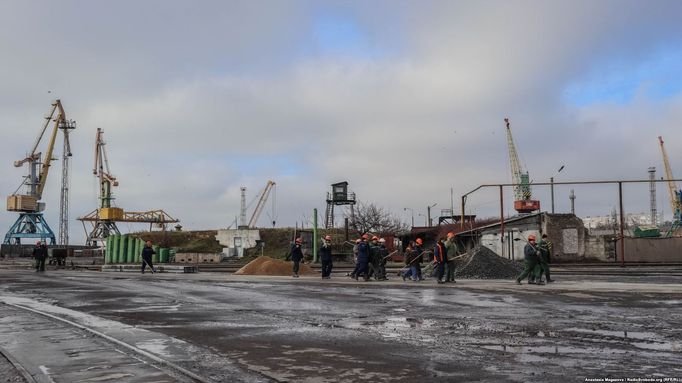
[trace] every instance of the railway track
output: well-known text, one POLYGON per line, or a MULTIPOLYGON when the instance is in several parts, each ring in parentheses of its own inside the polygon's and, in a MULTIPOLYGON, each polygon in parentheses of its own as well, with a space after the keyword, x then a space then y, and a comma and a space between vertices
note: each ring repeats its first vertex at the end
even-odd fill
MULTIPOLYGON (((52 323, 49 324, 34 318, 31 319, 33 326, 46 327, 55 332, 54 338, 56 343, 62 343, 66 339, 73 340, 63 334, 68 331, 75 331, 88 334, 85 336, 81 335, 74 337, 85 343, 84 348, 97 348, 89 338, 94 338, 109 345, 107 352, 120 358, 127 358, 131 366, 135 365, 137 370, 144 368, 157 370, 157 381, 170 381, 209 383, 215 381, 210 378, 189 370, 163 357, 140 348, 122 339, 104 333, 94 328, 34 307, 30 307, 9 301, 0 297, 0 304, 5 304, 11 308, 41 317, 52 323), (89 339, 85 342, 81 339, 89 339)), ((51 369, 42 365, 33 365, 14 357, 10 350, 0 348, 0 352, 7 358, 28 383, 39 382, 54 382, 51 375, 44 372, 51 369)), ((103 373, 101 370, 94 369, 89 377, 87 371, 79 373, 85 374, 85 380, 98 381, 103 373)), ((61 360, 68 360, 73 350, 66 350, 66 356, 61 360)), ((50 346, 45 345, 45 336, 40 340, 41 348, 50 346)), ((57 380, 67 381, 70 379, 54 375, 57 380)), ((146 381, 149 375, 143 374, 140 381, 146 381)), ((43 363, 39 357, 35 357, 35 364, 43 363)), ((16 355, 25 355, 26 350, 20 350, 16 355)), ((110 364, 109 357, 103 359, 110 364)), ((126 365, 117 367, 125 369, 126 365)), ((36 347, 34 343, 28 347, 36 347)), ((34 358, 30 358, 28 362, 32 362, 34 358)), ((106 372, 111 375, 117 375, 110 372, 106 372)))

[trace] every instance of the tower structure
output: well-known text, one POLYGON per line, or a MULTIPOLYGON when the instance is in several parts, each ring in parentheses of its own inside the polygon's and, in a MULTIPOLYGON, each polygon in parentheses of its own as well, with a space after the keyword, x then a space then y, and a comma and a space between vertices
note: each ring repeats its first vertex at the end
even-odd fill
POLYGON ((657 225, 657 216, 656 189, 655 174, 656 170, 655 167, 649 167, 648 169, 650 184, 649 182, 650 200, 650 216, 651 224, 655 226, 657 225))
POLYGON ((330 229, 334 227, 334 222, 335 206, 349 206, 350 212, 350 225, 355 226, 355 219, 354 206, 356 203, 356 198, 355 193, 348 191, 348 182, 344 181, 338 183, 332 184, 332 192, 327 194, 327 200, 326 198, 327 205, 325 217, 325 228, 330 229))
POLYGON ((69 246, 69 199, 70 177, 69 169, 70 165, 70 160, 72 155, 69 138, 69 132, 76 127, 74 121, 66 121, 59 127, 63 132, 62 168, 61 190, 60 199, 60 214, 58 240, 58 244, 64 246, 69 246))

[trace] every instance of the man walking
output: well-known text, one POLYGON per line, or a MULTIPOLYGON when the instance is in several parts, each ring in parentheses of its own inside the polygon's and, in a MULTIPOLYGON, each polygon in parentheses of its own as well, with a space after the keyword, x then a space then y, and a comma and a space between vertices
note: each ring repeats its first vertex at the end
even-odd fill
POLYGON ((537 246, 537 247, 540 252, 539 265, 541 269, 539 275, 538 280, 541 281, 544 273, 546 280, 547 284, 555 281, 550 278, 550 271, 549 264, 551 261, 551 255, 552 243, 548 239, 547 234, 543 234, 540 241, 537 246))
MULTIPOLYGON (((536 273, 536 267, 538 263, 538 259, 540 252, 536 246, 536 236, 532 234, 528 236, 528 242, 524 248, 524 254, 525 268, 523 272, 517 277, 516 282, 519 285, 521 285, 521 281, 529 275, 536 273)), ((539 280, 535 283, 539 285, 545 284, 539 280)))
POLYGON ((414 258, 411 260, 412 264, 411 264, 413 272, 413 277, 415 281, 423 280, 422 273, 421 265, 423 258, 422 259, 423 250, 422 246, 424 241, 420 238, 417 238, 415 242, 416 245, 414 249, 414 258))
POLYGON ((369 246, 367 242, 368 235, 363 233, 361 241, 358 245, 358 253, 356 266, 353 279, 357 280, 362 273, 365 281, 369 281, 368 268, 370 252, 369 246))
POLYGON ((302 243, 302 238, 298 237, 292 246, 291 251, 291 259, 293 262, 293 277, 298 279, 299 265, 303 259, 303 255, 301 247, 302 243))
POLYGON ((434 259, 436 271, 436 275, 435 276, 438 284, 445 283, 443 280, 445 266, 448 260, 446 248, 444 244, 440 238, 434 247, 434 259))
POLYGON ((459 250, 455 238, 455 234, 452 232, 448 232, 446 240, 444 244, 445 246, 448 259, 445 265, 445 282, 450 282, 455 283, 455 277, 454 279, 455 271, 455 262, 454 258, 459 255, 459 250))
POLYGON ((322 265, 321 269, 322 279, 330 279, 333 265, 332 264, 332 237, 329 235, 325 236, 323 244, 319 250, 321 263, 322 265))
POLYGON ((36 262, 36 272, 45 272, 45 262, 48 255, 47 247, 44 242, 38 241, 35 248, 33 250, 33 256, 36 262))
POLYGON ((147 265, 151 270, 154 274, 156 271, 152 263, 152 257, 156 252, 153 250, 151 241, 146 241, 145 245, 141 252, 142 263, 141 268, 141 273, 144 274, 147 265))
POLYGON ((379 248, 378 255, 379 253, 378 274, 378 280, 387 280, 386 270, 385 266, 387 262, 388 255, 388 251, 385 245, 386 241, 384 238, 379 238, 379 248))

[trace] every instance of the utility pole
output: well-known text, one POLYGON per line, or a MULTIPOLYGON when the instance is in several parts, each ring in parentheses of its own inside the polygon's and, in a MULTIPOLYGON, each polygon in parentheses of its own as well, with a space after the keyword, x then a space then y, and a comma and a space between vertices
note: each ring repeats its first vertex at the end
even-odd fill
POLYGON ((435 203, 432 205, 427 206, 427 223, 428 227, 430 227, 432 226, 431 213, 431 208, 435 207, 438 204, 436 203, 435 203))
POLYGON ((570 192, 569 198, 571 202, 571 213, 575 215, 575 205, 574 205, 576 197, 575 196, 574 191, 572 188, 570 192))
POLYGON ((657 225, 657 219, 656 196, 656 192, 655 171, 656 171, 655 167, 649 167, 648 170, 650 182, 650 204, 651 224, 655 226, 657 225))

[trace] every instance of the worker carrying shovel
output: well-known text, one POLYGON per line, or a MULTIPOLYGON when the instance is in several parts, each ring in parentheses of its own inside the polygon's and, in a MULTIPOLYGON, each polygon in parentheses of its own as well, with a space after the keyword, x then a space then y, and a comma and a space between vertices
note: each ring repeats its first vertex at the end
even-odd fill
POLYGON ((153 266, 152 261, 152 257, 155 252, 152 247, 151 241, 147 241, 141 253, 142 262, 141 269, 142 274, 144 274, 146 266, 149 266, 152 272, 155 273, 156 271, 153 266))
POLYGON ((520 282, 530 274, 534 274, 533 275, 537 281, 536 284, 541 285, 545 285, 540 279, 540 275, 538 275, 538 269, 537 267, 541 254, 540 250, 536 247, 536 236, 532 234, 528 236, 527 243, 524 248, 524 254, 525 268, 523 272, 516 278, 516 283, 519 285, 523 284, 520 282))

